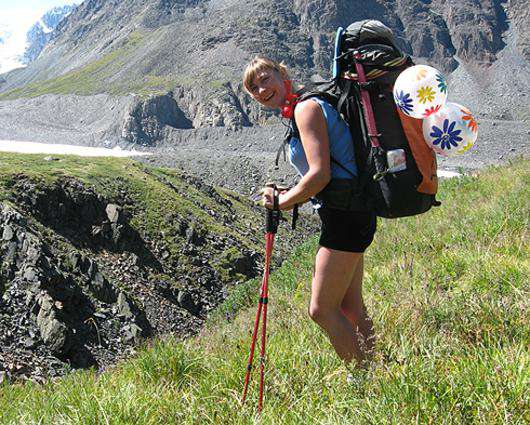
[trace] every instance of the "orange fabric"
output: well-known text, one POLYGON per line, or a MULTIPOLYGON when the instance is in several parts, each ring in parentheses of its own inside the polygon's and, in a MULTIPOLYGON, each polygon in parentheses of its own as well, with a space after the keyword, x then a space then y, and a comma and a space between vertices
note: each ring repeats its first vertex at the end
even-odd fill
POLYGON ((407 139, 418 168, 423 177, 422 181, 416 190, 422 193, 434 195, 437 191, 438 185, 436 156, 433 150, 427 144, 424 139, 422 125, 422 120, 413 118, 406 115, 398 108, 397 109, 407 139))

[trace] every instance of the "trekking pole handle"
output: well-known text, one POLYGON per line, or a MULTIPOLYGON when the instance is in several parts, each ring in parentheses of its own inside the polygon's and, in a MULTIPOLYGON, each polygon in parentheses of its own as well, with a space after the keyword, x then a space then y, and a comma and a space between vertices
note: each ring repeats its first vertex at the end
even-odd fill
POLYGON ((271 187, 273 190, 273 210, 267 209, 266 216, 266 232, 274 234, 277 233, 279 222, 281 218, 281 212, 279 208, 279 191, 276 185, 271 183, 272 184, 267 184, 267 187, 271 187))

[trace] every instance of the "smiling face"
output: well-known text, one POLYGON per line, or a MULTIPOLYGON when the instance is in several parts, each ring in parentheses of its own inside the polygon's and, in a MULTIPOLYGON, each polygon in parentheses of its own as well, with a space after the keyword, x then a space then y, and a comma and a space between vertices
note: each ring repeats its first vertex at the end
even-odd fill
POLYGON ((284 80, 277 70, 270 68, 262 68, 256 72, 255 77, 251 80, 247 89, 252 98, 254 99, 264 106, 270 108, 280 108, 284 105, 287 92, 285 87, 284 80))

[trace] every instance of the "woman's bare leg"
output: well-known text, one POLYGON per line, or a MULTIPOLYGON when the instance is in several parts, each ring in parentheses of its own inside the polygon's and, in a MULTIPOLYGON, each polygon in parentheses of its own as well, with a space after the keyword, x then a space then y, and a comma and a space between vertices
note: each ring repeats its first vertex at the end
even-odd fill
POLYGON ((365 354, 361 347, 357 333, 351 323, 342 310, 342 303, 348 289, 351 285, 359 259, 362 258, 362 254, 341 251, 320 247, 316 256, 314 278, 313 276, 311 299, 309 310, 310 317, 326 332, 335 350, 341 359, 348 363, 354 358, 360 366, 365 359, 365 354))
POLYGON ((347 290, 341 304, 342 311, 354 328, 356 332, 360 333, 362 337, 361 348, 365 353, 365 357, 369 358, 373 352, 375 341, 373 323, 367 312, 363 299, 362 292, 362 286, 364 270, 364 257, 361 256, 356 266, 350 285, 347 290))

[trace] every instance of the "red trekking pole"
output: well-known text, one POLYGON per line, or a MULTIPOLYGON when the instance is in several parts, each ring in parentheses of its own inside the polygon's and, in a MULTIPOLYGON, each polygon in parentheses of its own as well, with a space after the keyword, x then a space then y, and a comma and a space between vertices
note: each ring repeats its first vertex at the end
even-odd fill
POLYGON ((245 403, 252 366, 254 352, 261 315, 263 312, 263 317, 261 339, 260 368, 260 378, 258 408, 258 412, 262 411, 264 382, 265 356, 266 330, 267 309, 268 299, 268 282, 271 256, 274 242, 274 235, 276 234, 281 214, 278 207, 278 197, 279 193, 276 186, 272 184, 273 190, 273 210, 267 210, 266 223, 266 232, 265 237, 266 241, 265 264, 264 273, 261 288, 258 307, 255 320, 246 373, 242 398, 242 403, 245 403))

